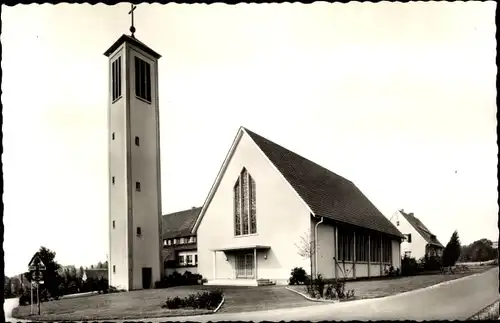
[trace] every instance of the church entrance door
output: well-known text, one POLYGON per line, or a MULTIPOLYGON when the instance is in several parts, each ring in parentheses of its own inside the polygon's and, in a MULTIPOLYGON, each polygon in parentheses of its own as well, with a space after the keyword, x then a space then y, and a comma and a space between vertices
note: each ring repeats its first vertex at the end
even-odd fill
POLYGON ((246 253, 244 254, 237 254, 236 257, 236 278, 239 279, 250 279, 254 278, 254 257, 253 253, 246 253))

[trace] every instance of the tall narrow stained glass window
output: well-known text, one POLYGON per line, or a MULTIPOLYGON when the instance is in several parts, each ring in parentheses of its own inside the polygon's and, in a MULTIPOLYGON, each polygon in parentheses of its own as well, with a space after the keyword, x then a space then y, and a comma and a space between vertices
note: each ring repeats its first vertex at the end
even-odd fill
POLYGON ((254 179, 250 176, 249 175, 250 192, 249 190, 250 198, 250 233, 252 234, 256 233, 256 194, 255 183, 254 179))
POLYGON ((243 169, 238 178, 234 187, 234 214, 235 236, 253 234, 257 232, 256 219, 256 185, 254 180, 248 173, 246 169, 243 169))
POLYGON ((243 206, 242 213, 242 235, 246 235, 248 234, 249 224, 249 199, 248 178, 248 174, 246 170, 244 169, 241 175, 242 191, 242 208, 243 206))
POLYGON ((241 215, 241 204, 240 193, 241 189, 240 180, 238 179, 234 187, 234 205, 235 225, 235 234, 236 236, 241 235, 241 223, 240 219, 241 215))

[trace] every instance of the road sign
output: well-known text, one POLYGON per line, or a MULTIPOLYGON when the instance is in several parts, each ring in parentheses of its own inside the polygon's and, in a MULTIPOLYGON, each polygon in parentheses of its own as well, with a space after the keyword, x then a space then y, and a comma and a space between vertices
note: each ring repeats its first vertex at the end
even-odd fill
POLYGON ((42 261, 38 253, 36 253, 31 260, 28 266, 30 271, 46 270, 46 266, 45 265, 42 261))
POLYGON ((32 274, 32 279, 35 281, 41 281, 43 278, 43 273, 40 271, 33 271, 32 274))

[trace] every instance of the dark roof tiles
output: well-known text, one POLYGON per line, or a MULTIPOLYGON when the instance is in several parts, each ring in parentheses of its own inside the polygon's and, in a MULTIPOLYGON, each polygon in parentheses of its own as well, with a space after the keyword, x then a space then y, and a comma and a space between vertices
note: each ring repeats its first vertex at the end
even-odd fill
POLYGON ((399 231, 368 199, 352 182, 305 158, 245 128, 243 128, 296 191, 303 200, 309 206, 316 216, 321 216, 345 223, 369 229, 398 237, 404 237, 399 231))
POLYGON ((163 215, 163 237, 164 239, 180 237, 186 237, 192 235, 191 231, 198 216, 201 210, 201 207, 197 207, 186 210, 168 214, 163 215))
POLYGON ((398 210, 404 217, 415 229, 426 241, 429 244, 444 248, 444 247, 430 230, 416 217, 415 217, 413 213, 406 213, 402 210, 398 210))

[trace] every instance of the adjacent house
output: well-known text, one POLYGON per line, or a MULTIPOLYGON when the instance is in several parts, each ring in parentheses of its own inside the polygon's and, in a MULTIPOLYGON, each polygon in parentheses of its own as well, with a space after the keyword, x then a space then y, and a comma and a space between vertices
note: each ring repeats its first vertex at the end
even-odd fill
POLYGON ((312 275, 322 274, 324 278, 343 277, 353 278, 382 276, 390 267, 400 268, 400 244, 404 236, 369 200, 353 182, 241 126, 191 231, 198 239, 198 272, 208 280, 208 284, 251 285, 271 283, 286 284, 294 267, 302 267, 308 271, 312 260, 312 275), (297 253, 303 236, 312 250, 310 259, 302 257, 297 253))
POLYGON ((412 213, 405 213, 403 209, 396 212, 391 218, 391 222, 404 234, 405 238, 401 245, 401 257, 405 256, 414 258, 418 260, 423 257, 436 255, 441 257, 444 247, 433 233, 412 213))
POLYGON ((83 273, 82 278, 83 281, 87 281, 89 279, 93 279, 97 280, 104 279, 108 279, 108 268, 91 268, 89 269, 85 269, 83 273))
POLYGON ((201 209, 200 207, 194 207, 190 209, 169 214, 163 215, 163 258, 165 275, 168 275, 176 271, 182 274, 187 271, 193 273, 197 273, 198 256, 197 251, 197 240, 196 233, 191 232, 197 217, 201 209))

